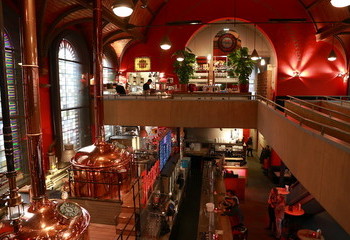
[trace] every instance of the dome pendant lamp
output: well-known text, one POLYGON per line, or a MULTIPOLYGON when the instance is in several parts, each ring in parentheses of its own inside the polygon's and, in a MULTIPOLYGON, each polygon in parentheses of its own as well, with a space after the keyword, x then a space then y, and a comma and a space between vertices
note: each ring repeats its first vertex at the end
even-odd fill
POLYGON ((350 5, 350 0, 332 0, 330 1, 333 6, 339 8, 345 7, 350 5))
POLYGON ((169 50, 171 47, 172 46, 168 36, 166 36, 168 35, 164 36, 160 43, 160 45, 161 49, 165 50, 169 50))
POLYGON ((254 61, 259 59, 259 56, 255 48, 256 38, 256 25, 254 25, 254 49, 251 56, 251 59, 254 60, 254 61))
POLYGON ((332 49, 330 53, 329 54, 327 59, 329 60, 327 61, 335 61, 337 58, 336 54, 334 50, 334 37, 333 35, 332 48, 332 49))
POLYGON ((116 15, 119 17, 127 17, 131 15, 132 14, 134 5, 133 4, 131 0, 115 0, 113 6, 112 4, 112 9, 115 15, 116 15))

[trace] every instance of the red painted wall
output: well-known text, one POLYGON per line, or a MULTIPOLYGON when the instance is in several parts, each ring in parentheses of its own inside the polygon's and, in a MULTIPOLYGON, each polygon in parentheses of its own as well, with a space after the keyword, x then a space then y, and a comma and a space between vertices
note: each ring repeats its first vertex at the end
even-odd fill
POLYGON ((39 77, 40 89, 41 123, 42 128, 43 148, 43 155, 44 159, 43 163, 44 169, 48 170, 49 168, 48 159, 48 155, 49 147, 53 140, 53 130, 51 118, 50 92, 50 88, 48 84, 50 83, 49 78, 47 64, 47 59, 43 60, 45 61, 42 61, 45 66, 42 66, 42 70, 40 75, 39 77))
POLYGON ((280 166, 282 161, 282 160, 276 152, 272 149, 271 150, 271 155, 270 159, 271 163, 271 166, 280 166))
MULTIPOLYGON (((341 52, 337 51, 338 59, 334 62, 328 62, 327 57, 331 48, 331 44, 324 42, 316 42, 315 30, 312 24, 257 24, 257 26, 264 31, 274 46, 278 61, 277 72, 276 95, 347 95, 347 83, 342 78, 336 77, 339 71, 347 72, 341 52), (292 73, 295 69, 302 74, 297 78, 292 77, 292 73)), ((175 60, 171 55, 177 50, 183 48, 190 37, 201 26, 187 26, 155 27, 149 29, 146 37, 147 41, 130 46, 123 54, 120 71, 134 71, 134 61, 135 57, 147 56, 151 58, 151 71, 165 72, 167 77, 174 75, 172 65, 175 60), (161 50, 159 46, 161 39, 165 34, 169 35, 173 47, 167 51, 161 50)), ((212 5, 209 1, 203 1, 199 4, 192 3, 188 4, 187 0, 168 1, 164 9, 162 9, 152 24, 161 26, 165 22, 194 19, 199 19, 205 22, 234 16, 233 3, 221 0, 212 5)), ((269 18, 309 18, 301 4, 296 1, 288 0, 278 2, 274 1, 273 8, 266 3, 273 0, 258 1, 236 3, 236 17, 255 22, 267 22, 269 18), (288 14, 280 16, 281 9, 289 8, 288 14)))

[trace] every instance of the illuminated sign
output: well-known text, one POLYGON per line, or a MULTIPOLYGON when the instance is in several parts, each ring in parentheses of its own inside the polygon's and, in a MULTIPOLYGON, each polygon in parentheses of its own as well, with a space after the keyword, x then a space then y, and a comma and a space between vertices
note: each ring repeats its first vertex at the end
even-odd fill
POLYGON ((135 71, 150 71, 151 69, 151 61, 149 57, 141 57, 139 58, 135 58, 135 71))

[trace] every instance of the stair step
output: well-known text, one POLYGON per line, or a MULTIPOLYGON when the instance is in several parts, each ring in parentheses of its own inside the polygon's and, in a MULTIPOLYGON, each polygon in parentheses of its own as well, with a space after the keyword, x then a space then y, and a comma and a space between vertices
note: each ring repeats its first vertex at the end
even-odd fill
POLYGON ((136 223, 135 222, 135 220, 133 214, 134 213, 122 212, 121 212, 118 217, 118 223, 126 223, 128 222, 130 218, 132 218, 129 223, 132 224, 136 223))
POLYGON ((135 232, 136 231, 132 230, 134 226, 135 225, 131 224, 126 225, 122 223, 119 223, 116 227, 116 231, 117 235, 121 233, 125 226, 126 226, 125 231, 124 229, 123 235, 128 235, 130 232, 130 235, 135 236, 135 232))

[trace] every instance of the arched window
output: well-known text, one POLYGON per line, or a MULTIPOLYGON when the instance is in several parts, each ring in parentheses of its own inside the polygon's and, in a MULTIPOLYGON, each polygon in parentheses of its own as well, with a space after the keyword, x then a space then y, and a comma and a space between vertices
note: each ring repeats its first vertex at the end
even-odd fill
POLYGON ((61 130, 62 144, 72 143, 76 149, 85 145, 85 139, 87 135, 90 135, 85 131, 89 131, 86 127, 89 118, 88 113, 88 109, 86 89, 87 89, 86 81, 82 81, 83 67, 76 50, 73 46, 67 39, 63 39, 59 45, 58 57, 59 75, 59 88, 60 104, 61 130))
POLYGON ((103 83, 106 84, 111 83, 115 83, 115 71, 111 62, 106 56, 103 56, 102 60, 103 70, 103 83))
MULTIPOLYGON (((113 69, 113 65, 111 61, 104 55, 102 59, 103 73, 103 82, 104 86, 106 83, 107 85, 115 83, 115 70, 113 69)), ((113 125, 104 125, 105 134, 105 138, 108 139, 109 137, 114 135, 113 125)))
MULTIPOLYGON (((21 155, 22 157, 20 142, 21 134, 19 120, 19 106, 18 95, 16 87, 15 69, 14 58, 14 48, 10 41, 9 37, 5 32, 4 36, 5 50, 5 58, 6 78, 8 86, 9 106, 11 120, 12 136, 13 140, 14 156, 15 168, 17 171, 21 170, 21 155)), ((6 161, 4 147, 4 142, 2 128, 3 130, 2 113, 0 107, 1 118, 0 125, 0 172, 6 172, 6 161)))

